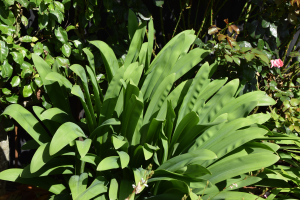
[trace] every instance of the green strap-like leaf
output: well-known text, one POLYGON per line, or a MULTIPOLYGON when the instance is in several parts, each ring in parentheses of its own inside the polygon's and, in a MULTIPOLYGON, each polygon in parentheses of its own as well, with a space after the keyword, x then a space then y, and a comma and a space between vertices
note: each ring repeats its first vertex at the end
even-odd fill
POLYGON ((76 200, 89 200, 99 195, 100 194, 107 192, 106 181, 103 177, 97 177, 87 189, 76 198, 76 200))
POLYGON ((109 156, 111 157, 107 157, 102 160, 99 164, 97 168, 97 171, 103 171, 112 169, 121 168, 120 157, 118 156, 109 156))
POLYGON ((128 29, 129 39, 132 40, 135 32, 138 27, 138 23, 137 18, 134 12, 130 9, 129 8, 128 15, 128 29))
MULTIPOLYGON (((180 138, 186 137, 186 133, 188 133, 188 131, 196 125, 199 121, 198 115, 194 112, 193 111, 185 115, 185 116, 180 122, 175 131, 172 138, 170 146, 173 150, 174 146, 177 142, 180 143, 180 138)), ((172 152, 173 151, 169 152, 172 153, 172 152)))
POLYGON ((32 54, 32 59, 34 63, 35 68, 36 68, 40 76, 45 87, 46 91, 50 98, 54 106, 59 108, 70 114, 71 114, 69 103, 68 96, 65 91, 61 88, 57 82, 54 82, 46 79, 45 77, 52 71, 49 65, 40 57, 36 54, 32 54))
POLYGON ((92 140, 90 139, 85 139, 84 141, 76 140, 76 143, 77 149, 81 157, 81 158, 85 156, 88 152, 91 146, 92 140))
POLYGON ((92 70, 93 70, 93 73, 96 74, 95 68, 94 57, 94 56, 91 51, 87 48, 84 48, 82 49, 86 55, 88 59, 88 61, 92 70))
POLYGON ((145 73, 146 75, 150 73, 154 68, 154 66, 156 66, 158 61, 160 60, 163 55, 166 49, 170 46, 174 45, 174 43, 176 43, 178 38, 182 35, 191 34, 191 33, 194 34, 194 31, 190 30, 185 30, 187 31, 184 31, 178 34, 169 41, 156 56, 152 62, 151 63, 148 70, 145 73))
POLYGON ((202 197, 203 200, 214 199, 237 199, 254 200, 264 200, 264 199, 260 197, 253 194, 245 193, 246 192, 229 191, 225 191, 227 192, 223 192, 214 194, 209 194, 202 197))
POLYGON ((112 49, 105 43, 101 41, 91 41, 90 43, 96 46, 100 51, 105 67, 107 75, 108 81, 110 83, 112 79, 115 75, 116 74, 118 69, 119 69, 118 61, 112 49))
POLYGON ((163 80, 158 88, 155 92, 150 102, 144 117, 143 124, 144 125, 149 123, 151 119, 155 117, 156 113, 158 112, 161 107, 163 103, 167 97, 174 82, 175 78, 175 74, 171 74, 163 80))
POLYGON ((170 159, 156 169, 162 169, 167 170, 173 172, 174 172, 194 162, 214 159, 217 158, 216 154, 213 152, 209 150, 203 149, 194 151, 184 154, 180 155, 170 159))
POLYGON ((236 80, 233 80, 228 83, 215 94, 207 103, 204 107, 199 114, 200 123, 204 123, 211 122, 217 115, 218 111, 222 109, 227 103, 234 99, 234 95, 237 89, 239 84, 239 80, 238 79, 234 79, 236 80))
POLYGON ((112 117, 120 92, 122 85, 121 79, 123 78, 124 74, 124 67, 120 67, 117 72, 111 81, 109 85, 106 93, 105 96, 98 124, 100 124, 104 122, 106 120, 112 117))
MULTIPOLYGON (((75 64, 71 66, 70 69, 76 73, 76 75, 80 77, 82 81, 82 84, 87 105, 88 108, 93 122, 92 127, 95 128, 97 124, 94 114, 94 111, 90 96, 88 85, 88 83, 85 70, 84 69, 81 65, 75 64)), ((96 85, 93 86, 96 87, 96 85)), ((99 95, 98 96, 99 98, 99 95)))
POLYGON ((36 106, 34 106, 32 107, 35 114, 43 124, 44 124, 51 134, 51 135, 55 135, 54 134, 59 126, 60 124, 54 121, 49 120, 44 118, 42 115, 42 114, 45 110, 46 109, 36 106))
POLYGON ((175 79, 177 80, 189 71, 195 66, 203 60, 209 53, 209 51, 202 49, 197 48, 190 51, 190 52, 182 56, 174 65, 170 73, 176 73, 176 75, 175 79))
POLYGON ((34 154, 30 164, 30 172, 33 173, 37 172, 40 169, 48 162, 53 158, 58 156, 61 155, 75 155, 75 153, 74 152, 70 152, 67 150, 62 150, 57 153, 53 155, 50 155, 49 151, 50 143, 46 143, 46 144, 41 145, 34 154))
POLYGON ((42 113, 41 116, 44 118, 42 119, 46 119, 57 122, 61 124, 66 123, 64 122, 74 121, 71 116, 70 116, 65 112, 58 108, 51 108, 47 110, 42 113))
MULTIPOLYGON (((232 133, 228 136, 224 138, 220 138, 220 139, 215 141, 214 143, 207 147, 205 148, 212 151, 220 158, 224 156, 229 153, 235 149, 248 142, 257 138, 261 137, 267 133, 267 130, 260 128, 254 127, 250 127, 250 128, 239 130, 232 133)), ((202 166, 207 166, 213 162, 211 161, 206 161, 206 163, 202 166)))
POLYGON ((111 179, 110 183, 109 192, 109 199, 113 200, 117 200, 118 196, 118 183, 116 179, 111 179))
POLYGON ((114 118, 110 118, 112 119, 109 119, 104 122, 99 126, 90 134, 90 138, 92 138, 92 139, 96 136, 98 137, 103 135, 105 133, 101 131, 105 126, 116 125, 120 125, 121 123, 120 121, 114 118))
POLYGON ((197 73, 196 77, 194 78, 192 83, 182 103, 178 116, 177 123, 176 127, 177 127, 182 119, 189 113, 193 110, 194 106, 196 103, 197 98, 199 95, 202 89, 206 87, 208 85, 209 81, 208 77, 209 71, 209 64, 207 63, 203 64, 200 69, 197 73))
POLYGON ((127 54, 125 60, 124 65, 125 69, 133 62, 134 62, 137 60, 140 49, 142 45, 146 29, 146 22, 143 22, 138 28, 135 32, 135 33, 130 44, 130 46, 127 54))
POLYGON ((59 194, 64 190, 66 189, 64 185, 59 183, 58 181, 50 177, 46 177, 26 178, 20 178, 19 174, 20 175, 22 173, 23 169, 19 169, 15 168, 16 169, 10 169, 0 172, 0 179, 3 180, 21 183, 24 184, 28 184, 36 186, 47 190, 55 194, 59 194))
POLYGON ((255 154, 251 154, 244 156, 236 158, 230 159, 221 163, 217 162, 209 167, 208 166, 208 170, 213 174, 211 175, 206 175, 201 178, 206 179, 209 181, 214 184, 227 179, 247 172, 256 170, 269 166, 273 164, 279 160, 278 156, 271 153, 253 153, 255 154))
POLYGON ((56 72, 51 72, 47 74, 45 78, 47 80, 56 81, 60 83, 60 84, 65 86, 68 90, 69 89, 70 92, 72 88, 72 84, 67 78, 56 72))
POLYGON ((147 59, 148 54, 147 56, 147 51, 148 43, 146 42, 142 44, 139 54, 138 59, 139 66, 140 65, 146 66, 147 61, 148 57, 147 59))
POLYGON ((89 110, 85 101, 85 99, 81 89, 79 85, 74 85, 72 88, 71 93, 76 96, 79 97, 80 100, 82 105, 85 112, 86 117, 88 126, 89 127, 89 131, 92 132, 94 129, 93 121, 91 115, 90 111, 89 110))
POLYGON ((77 125, 71 122, 67 122, 60 126, 59 128, 54 135, 52 139, 50 144, 49 151, 50 155, 53 155, 69 144, 71 142, 77 138, 80 137, 86 137, 84 133, 81 128, 77 125))
POLYGON ((138 122, 142 113, 144 106, 143 102, 137 96, 133 94, 129 100, 128 101, 123 113, 123 117, 121 130, 121 134, 125 137, 126 137, 129 143, 129 144, 136 145, 134 144, 139 144, 139 140, 140 136, 136 135, 134 136, 135 130, 138 122))
POLYGON ((145 71, 147 71, 149 67, 151 59, 152 52, 153 50, 154 38, 154 34, 155 32, 152 18, 151 18, 148 24, 148 40, 147 55, 145 69, 145 71))
POLYGON ((71 176, 69 180, 69 185, 71 192, 73 200, 74 199, 75 199, 82 193, 86 190, 88 181, 88 174, 86 173, 82 173, 80 176, 76 175, 71 176))
POLYGON ((10 115, 13 118, 23 127, 26 132, 30 134, 35 141, 40 144, 40 145, 50 141, 50 138, 48 134, 41 124, 30 112, 20 105, 18 104, 12 104, 7 107, 2 114, 10 115))
POLYGON ((74 161, 73 156, 63 156, 55 158, 54 158, 41 168, 41 169, 34 173, 31 173, 30 169, 30 165, 27 165, 24 169, 20 175, 21 178, 29 178, 46 176, 58 174, 73 174, 74 169, 73 165, 74 161))
POLYGON ((95 100, 96 109, 97 117, 100 117, 101 106, 103 102, 104 97, 103 96, 102 91, 101 93, 101 89, 99 90, 98 84, 96 80, 96 78, 93 72, 89 66, 86 66, 87 71, 91 82, 92 82, 92 84, 95 100))
POLYGON ((122 169, 124 169, 129 164, 130 158, 128 154, 126 152, 122 151, 117 151, 118 155, 119 155, 122 169))
POLYGON ((182 48, 184 44, 185 40, 185 35, 181 35, 178 39, 178 41, 173 45, 166 49, 166 52, 162 59, 158 61, 156 66, 154 66, 152 73, 148 75, 144 83, 141 91, 143 92, 145 100, 152 97, 162 81, 164 80, 164 78, 171 74, 172 74, 172 69, 179 56, 182 52, 183 50, 182 48))

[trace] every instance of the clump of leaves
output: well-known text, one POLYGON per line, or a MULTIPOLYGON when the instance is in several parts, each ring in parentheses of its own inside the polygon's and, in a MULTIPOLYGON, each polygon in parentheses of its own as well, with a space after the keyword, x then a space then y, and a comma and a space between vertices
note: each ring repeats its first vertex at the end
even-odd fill
POLYGON ((46 110, 37 106, 33 107, 36 117, 24 108, 16 104, 8 106, 2 115, 10 115, 34 138, 24 146, 37 150, 30 164, 23 169, 10 169, 0 173, 0 179, 36 185, 46 189, 54 194, 51 199, 61 198, 77 200, 100 199, 188 199, 195 200, 200 198, 205 199, 236 198, 260 199, 256 196, 239 190, 243 187, 257 183, 265 178, 248 175, 250 171, 256 171, 276 163, 279 157, 273 153, 280 147, 268 142, 262 143, 261 140, 269 140, 268 131, 260 125, 270 118, 269 114, 256 114, 248 116, 255 107, 273 105, 275 101, 260 90, 236 97, 239 84, 237 79, 227 82, 227 78, 210 80, 211 67, 207 62, 202 65, 194 79, 184 81, 175 87, 175 82, 199 63, 209 54, 208 50, 197 48, 189 50, 196 37, 193 30, 184 31, 173 38, 151 62, 151 57, 153 48, 154 30, 152 20, 148 25, 148 41, 144 42, 146 23, 141 24, 135 32, 123 66, 119 67, 115 54, 107 44, 101 41, 90 41, 100 50, 107 72, 108 88, 104 95, 96 80, 94 61, 84 67, 78 64, 71 65, 70 69, 78 78, 78 84, 73 85, 63 76, 55 71, 38 55, 32 54, 34 64, 41 77, 50 98, 53 108, 46 110), (77 122, 73 119, 68 101, 71 93, 79 98, 85 111, 85 122, 77 122), (94 104, 91 100, 91 93, 95 98, 94 104), (64 177, 57 180, 53 177, 64 177), (89 82, 93 88, 88 87, 89 82))

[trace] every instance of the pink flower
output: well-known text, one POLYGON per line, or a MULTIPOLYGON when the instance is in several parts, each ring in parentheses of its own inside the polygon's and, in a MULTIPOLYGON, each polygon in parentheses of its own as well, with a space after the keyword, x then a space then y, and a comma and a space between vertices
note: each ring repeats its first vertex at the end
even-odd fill
POLYGON ((278 67, 279 68, 283 66, 283 61, 280 59, 274 59, 276 60, 271 60, 271 68, 274 67, 278 67))

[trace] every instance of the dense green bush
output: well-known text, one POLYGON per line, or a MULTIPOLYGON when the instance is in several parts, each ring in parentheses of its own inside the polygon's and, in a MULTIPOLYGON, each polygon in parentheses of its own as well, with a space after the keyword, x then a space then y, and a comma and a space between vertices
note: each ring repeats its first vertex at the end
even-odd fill
MULTIPOLYGON (((212 195, 216 198, 249 198, 245 193, 231 193, 228 189, 243 192, 253 191, 245 186, 255 186, 253 193, 261 197, 270 195, 268 199, 295 197, 299 198, 299 147, 298 138, 299 130, 299 49, 297 45, 300 38, 297 34, 299 22, 299 1, 256 0, 243 2, 210 0, 204 1, 144 1, 140 0, 102 1, 65 0, 61 1, 6 0, 0 2, 0 89, 0 101, 1 113, 8 105, 18 103, 25 107, 40 103, 43 107, 33 106, 35 116, 17 104, 9 106, 0 119, 7 131, 12 130, 13 122, 9 115, 34 137, 22 149, 38 149, 33 162, 23 170, 17 169, 1 173, 5 179, 35 184, 50 190, 56 194, 66 188, 62 193, 71 191, 76 196, 73 187, 74 180, 88 178, 88 185, 94 180, 97 187, 102 184, 103 192, 107 191, 110 198, 115 198, 113 190, 126 191, 120 199, 133 191, 132 187, 124 189, 125 182, 150 185, 137 198, 156 196, 150 198, 164 198, 171 193, 189 196, 197 200, 196 193, 205 199, 212 195), (250 119, 255 121, 244 127, 238 127, 236 132, 248 138, 242 142, 229 133, 227 140, 222 136, 219 141, 204 147, 217 155, 218 159, 201 163, 187 162, 182 169, 161 172, 160 166, 190 152, 199 140, 216 129, 228 126, 232 123, 250 119), (259 151, 276 160, 272 152, 277 152, 281 161, 265 169, 258 169, 273 163, 258 165, 245 171, 243 167, 222 180, 215 181, 213 176, 226 170, 222 165, 216 173, 215 166, 237 155, 244 161, 254 157, 259 160, 259 151), (70 105, 70 99, 78 96, 85 111, 85 117, 79 122, 75 107, 70 105), (78 127, 79 141, 76 134, 71 140, 56 139, 65 129, 78 127), (41 185, 46 177, 32 178, 50 175, 66 182, 56 188, 52 185, 41 185), (60 142, 70 145, 62 147, 58 157, 51 159, 48 148, 60 142), (115 161, 114 169, 100 170, 99 164, 110 159, 115 161), (270 60, 282 59, 284 65, 280 68, 270 68, 270 60), (42 160, 38 157, 44 152, 43 167, 36 172, 30 170, 42 160), (224 147, 228 144, 234 145, 232 150, 221 154, 217 147, 224 147), (255 128, 265 134, 258 136, 245 133, 255 128), (150 11, 155 19, 156 35, 153 26, 150 11), (199 182, 200 178, 211 181, 206 187, 206 181, 199 182), (255 114, 270 112, 271 120, 267 115, 255 114), (183 120, 188 125, 180 130, 183 120), (197 35, 187 30, 192 28, 196 30, 197 35), (147 138, 147 133, 154 134, 154 138, 147 138), (168 186, 176 191, 164 191, 168 186), (145 33, 149 42, 143 43, 145 33), (105 181, 101 182, 102 178, 94 179, 100 176, 105 177, 105 181), (193 183, 192 178, 197 179, 198 184, 193 183), (128 165, 123 161, 129 157, 128 165), (138 112, 135 118, 131 112, 138 112), (144 176, 138 175, 138 168, 144 176), (201 175, 194 177, 195 171, 201 175), (202 173, 211 171, 212 175, 202 173), (190 132, 195 134, 189 139, 190 132), (147 30, 146 21, 150 22, 147 30), (269 97, 264 97, 264 90, 269 97), (227 76, 229 83, 225 84, 227 76)), ((92 183, 86 195, 93 191, 92 183)))
POLYGON ((32 107, 38 119, 18 104, 8 106, 3 114, 13 117, 35 139, 25 145, 29 148, 38 148, 30 164, 23 169, 10 169, 0 173, 1 179, 35 185, 45 188, 56 195, 51 198, 76 199, 178 199, 184 198, 195 199, 243 198, 258 199, 255 195, 239 192, 239 188, 261 181, 263 177, 252 176, 246 173, 272 165, 280 158, 274 154, 280 146, 268 142, 262 143, 258 140, 269 140, 268 131, 260 125, 270 118, 270 114, 257 114, 246 116, 257 106, 265 106, 275 104, 274 100, 259 91, 246 94, 236 98, 239 81, 235 80, 228 82, 226 78, 210 81, 209 76, 211 68, 208 63, 204 63, 193 79, 185 81, 175 87, 174 83, 207 56, 209 51, 198 48, 188 51, 196 36, 193 31, 182 32, 172 39, 150 63, 153 39, 153 25, 150 20, 149 27, 148 42, 142 43, 146 27, 144 23, 140 25, 134 35, 123 66, 119 68, 114 52, 103 41, 94 41, 90 43, 99 48, 105 64, 109 84, 104 96, 96 80, 94 64, 85 67, 75 64, 69 67, 77 76, 79 85, 73 85, 63 76, 53 70, 39 55, 32 54, 34 65, 39 73, 54 107, 47 110, 36 106, 32 107), (82 122, 76 123, 71 114, 70 109, 66 101, 70 93, 80 98, 86 117, 82 122), (89 90, 87 76, 91 81, 93 92, 89 90), (57 180, 53 179, 52 175, 64 175, 57 180), (94 107, 90 97, 94 93, 94 107))

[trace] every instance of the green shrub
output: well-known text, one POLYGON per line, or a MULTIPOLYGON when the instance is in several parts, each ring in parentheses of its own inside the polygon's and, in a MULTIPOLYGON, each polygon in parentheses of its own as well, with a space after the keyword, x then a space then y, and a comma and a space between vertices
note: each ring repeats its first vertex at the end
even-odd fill
POLYGON ((33 107, 36 117, 20 105, 16 104, 8 106, 2 115, 10 115, 35 139, 28 142, 25 147, 37 150, 30 164, 23 169, 10 169, 0 173, 0 179, 35 185, 48 190, 54 194, 51 199, 176 199, 187 198, 195 200, 200 196, 204 199, 236 198, 259 199, 257 196, 237 191, 242 187, 255 183, 263 179, 247 174, 273 164, 280 158, 274 153, 280 146, 270 143, 260 143, 261 139, 268 140, 267 131, 261 124, 270 118, 270 114, 256 114, 247 116, 257 106, 272 105, 276 102, 261 91, 251 92, 236 98, 239 81, 235 79, 226 84, 226 78, 211 81, 209 77, 211 66, 207 63, 203 64, 193 79, 176 84, 179 79, 208 55, 209 51, 198 48, 188 51, 195 38, 194 31, 184 31, 172 39, 150 63, 154 33, 152 21, 148 25, 148 42, 143 43, 146 24, 140 25, 134 35, 123 66, 119 68, 116 57, 108 45, 101 41, 90 42, 99 49, 105 64, 109 86, 104 96, 96 80, 93 62, 84 68, 76 63, 69 68, 77 75, 79 85, 73 85, 63 76, 52 70, 44 60, 37 55, 31 54, 34 64, 54 107, 47 110, 37 106, 33 107), (78 123, 73 119, 68 100, 70 93, 79 97, 87 117, 78 123), (89 90, 88 84, 92 85, 93 92, 89 90))

